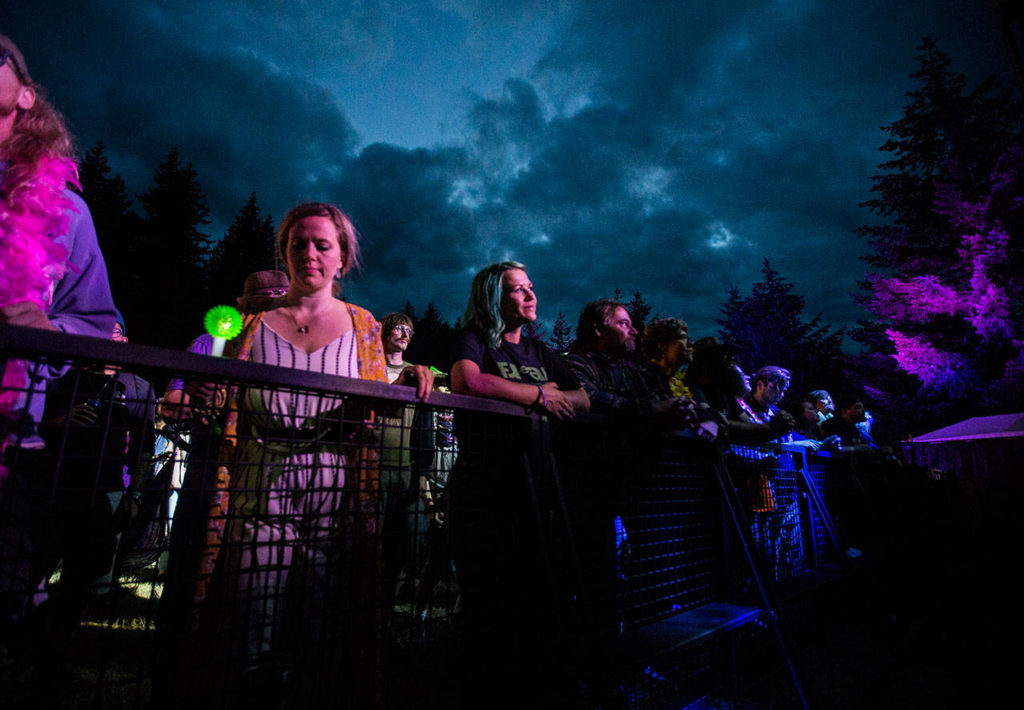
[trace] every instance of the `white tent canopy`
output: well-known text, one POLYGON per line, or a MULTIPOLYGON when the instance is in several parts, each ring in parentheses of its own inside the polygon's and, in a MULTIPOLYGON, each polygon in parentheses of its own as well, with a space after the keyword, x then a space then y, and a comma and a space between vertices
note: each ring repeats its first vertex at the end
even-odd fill
POLYGON ((1024 437, 1024 412, 1018 413, 970 418, 953 425, 938 429, 918 437, 913 437, 913 443, 937 443, 955 441, 967 441, 983 439, 996 439, 1020 437, 1024 437))

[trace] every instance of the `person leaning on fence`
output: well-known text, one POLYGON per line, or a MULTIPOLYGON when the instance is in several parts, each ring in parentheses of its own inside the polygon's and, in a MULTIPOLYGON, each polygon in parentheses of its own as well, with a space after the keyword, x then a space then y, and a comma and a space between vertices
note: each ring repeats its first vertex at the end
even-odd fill
POLYGON ((692 362, 693 350, 686 322, 675 318, 666 318, 653 321, 644 328, 643 345, 648 361, 642 372, 649 387, 662 401, 677 398, 693 403, 693 426, 688 432, 703 440, 712 441, 718 436, 719 415, 705 405, 694 402, 691 393, 684 380, 684 370, 692 362))
MULTIPOLYGON (((690 424, 696 421, 693 401, 687 397, 670 396, 666 398, 650 388, 642 373, 627 357, 635 350, 637 332, 625 307, 619 302, 609 299, 600 299, 588 303, 581 312, 576 331, 576 339, 568 355, 564 359, 567 366, 575 373, 591 401, 591 410, 596 414, 603 414, 614 417, 654 417, 676 424, 690 424)), ((702 434, 702 438, 714 439, 714 432, 709 429, 702 434)))
MULTIPOLYGON (((381 486, 383 582, 382 599, 383 623, 386 630, 391 631, 394 606, 401 591, 406 591, 409 599, 415 598, 416 554, 427 530, 425 509, 419 503, 430 499, 429 476, 434 457, 434 420, 431 411, 423 407, 397 404, 380 412, 377 425, 381 436, 380 474, 381 486)), ((389 383, 395 383, 412 364, 404 360, 404 354, 411 342, 414 330, 411 318, 407 314, 394 312, 381 318, 381 338, 389 383)))
MULTIPOLYGON (((68 186, 78 184, 73 141, 60 113, 46 100, 43 88, 31 78, 22 53, 9 38, 0 34, 0 253, 4 254, 0 272, 0 323, 108 338, 117 320, 107 275, 88 207, 68 186)), ((47 514, 52 475, 52 456, 47 469, 43 447, 49 445, 36 431, 43 414, 45 382, 63 374, 60 368, 9 359, 4 365, 0 404, 0 642, 6 644, 30 604, 29 561, 33 552, 32 527, 47 514)))
POLYGON ((664 550, 671 544, 667 530, 651 525, 651 516, 641 515, 635 502, 648 485, 658 486, 655 456, 663 447, 665 432, 683 431, 705 442, 713 442, 719 433, 714 413, 705 406, 699 414, 695 402, 688 396, 672 393, 670 379, 689 358, 688 336, 685 324, 675 319, 656 321, 651 327, 648 370, 641 370, 628 358, 636 349, 637 332, 625 307, 613 299, 600 299, 587 303, 579 316, 575 341, 564 361, 579 379, 592 402, 592 411, 610 418, 609 426, 600 430, 603 442, 593 444, 606 452, 600 465, 580 476, 577 471, 566 471, 566 500, 575 529, 576 546, 585 562, 582 598, 590 600, 593 634, 619 628, 630 613, 627 602, 638 597, 627 595, 627 589, 637 589, 661 571, 652 556, 637 551, 664 550))
MULTIPOLYGON (((237 402, 228 401, 220 461, 195 596, 196 605, 206 605, 212 576, 217 571, 231 614, 220 621, 240 637, 234 639, 241 703, 281 696, 291 674, 304 670, 291 665, 289 658, 314 648, 317 661, 328 665, 340 656, 356 697, 372 692, 373 673, 375 628, 373 603, 378 541, 378 476, 375 445, 359 429, 366 414, 356 406, 341 407, 342 397, 249 386, 236 394, 237 402)), ((328 203, 303 203, 288 211, 277 231, 277 247, 291 279, 287 294, 272 300, 264 311, 248 315, 230 355, 238 359, 332 375, 387 382, 379 324, 367 310, 338 299, 340 280, 358 264, 358 235, 347 215, 328 203)), ((422 401, 430 394, 433 377, 427 367, 410 366, 404 371, 422 401)), ((209 400, 213 387, 189 382, 191 397, 209 400)))
MULTIPOLYGON (((0 34, 0 249, 4 255, 3 277, 0 281, 0 323, 108 338, 117 319, 105 267, 88 207, 69 187, 78 185, 73 140, 60 114, 46 99, 44 89, 30 78, 23 55, 10 39, 0 34)), ((0 395, 0 431, 5 446, 42 449, 43 443, 33 428, 42 415, 44 400, 39 379, 51 379, 61 373, 45 367, 37 373, 31 402, 26 402, 29 386, 27 364, 11 361, 4 371, 4 390, 0 395)))
POLYGON ((743 444, 754 444, 772 441, 790 432, 793 427, 793 419, 787 412, 780 412, 766 421, 758 421, 743 409, 741 401, 752 390, 746 376, 733 359, 735 350, 731 345, 719 342, 716 338, 710 336, 698 340, 694 345, 694 357, 686 373, 685 381, 690 388, 694 399, 709 406, 724 418, 726 432, 731 442, 743 444))
POLYGON ((789 404, 788 410, 794 421, 794 440, 807 440, 811 442, 819 442, 824 438, 819 425, 818 413, 812 401, 808 397, 789 404))
MULTIPOLYGON (((541 551, 523 461, 525 442, 515 441, 513 428, 497 434, 498 419, 459 411, 455 423, 460 451, 449 480, 450 514, 456 570, 462 606, 458 621, 465 635, 459 672, 463 675, 464 707, 483 707, 527 697, 545 685, 541 675, 557 667, 546 653, 546 584, 540 561, 541 551)), ((562 420, 589 409, 589 401, 576 378, 546 345, 522 334, 523 327, 536 320, 537 297, 523 265, 512 260, 486 266, 474 278, 464 319, 465 329, 458 334, 450 374, 453 392, 513 402, 562 420)))
POLYGON ((900 520, 899 504, 905 497, 906 476, 901 463, 893 454, 891 447, 879 444, 859 426, 866 417, 863 399, 858 391, 841 392, 836 399, 836 415, 822 425, 823 432, 829 437, 828 444, 824 446, 833 456, 826 481, 826 498, 845 540, 856 547, 869 550, 885 544, 889 534, 899 528, 900 520))

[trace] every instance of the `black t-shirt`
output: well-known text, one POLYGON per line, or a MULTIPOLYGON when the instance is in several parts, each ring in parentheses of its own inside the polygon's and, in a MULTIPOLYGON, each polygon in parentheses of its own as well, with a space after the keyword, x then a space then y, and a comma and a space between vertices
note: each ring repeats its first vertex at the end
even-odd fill
MULTIPOLYGON (((453 485, 471 485, 483 491, 500 489, 495 481, 505 480, 504 486, 511 485, 510 481, 522 482, 516 463, 521 460, 520 453, 527 444, 518 437, 526 435, 519 423, 504 418, 467 411, 456 410, 455 429, 459 445, 459 459, 456 465, 456 470, 475 471, 468 478, 453 472, 453 485), (513 475, 513 479, 501 479, 502 474, 513 475)), ((566 368, 555 354, 541 342, 524 336, 517 345, 503 340, 498 348, 488 347, 479 335, 472 331, 465 330, 458 333, 453 353, 453 363, 466 359, 476 364, 482 373, 497 376, 510 381, 534 385, 555 381, 561 390, 580 390, 580 383, 574 374, 566 368)))
POLYGON ((488 347, 475 331, 464 330, 458 334, 452 361, 469 360, 477 364, 482 373, 494 375, 510 381, 539 385, 551 381, 555 382, 561 390, 578 390, 581 386, 576 377, 548 347, 538 340, 524 336, 517 345, 503 340, 498 348, 488 347))

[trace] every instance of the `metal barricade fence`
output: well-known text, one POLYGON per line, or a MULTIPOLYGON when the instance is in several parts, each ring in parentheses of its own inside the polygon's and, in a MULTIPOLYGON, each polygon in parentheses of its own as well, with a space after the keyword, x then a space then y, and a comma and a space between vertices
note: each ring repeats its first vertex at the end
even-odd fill
MULTIPOLYGON (((461 707, 485 693, 503 694, 524 707, 536 702, 598 707, 615 697, 631 707, 677 706, 723 690, 734 648, 709 645, 714 634, 698 629, 730 630, 756 619, 762 599, 734 597, 729 581, 729 515, 723 515, 721 451, 686 437, 588 421, 554 424, 509 404, 434 392, 428 404, 416 403, 412 389, 87 338, 0 326, 0 358, 26 361, 30 372, 67 370, 49 383, 38 449, 24 421, 8 421, 0 499, 0 594, 3 604, 0 703, 18 703, 41 693, 62 707, 203 707, 208 706, 461 707), (171 375, 212 385, 209 406, 166 408, 154 420, 149 382, 161 389, 171 375), (691 655, 654 667, 637 643, 682 618, 684 633, 699 641, 691 655), (737 599, 753 606, 725 608, 737 599)), ((775 478, 778 500, 798 500, 790 466, 780 466, 775 478)), ((764 535, 753 539, 778 569, 780 556, 764 535)))

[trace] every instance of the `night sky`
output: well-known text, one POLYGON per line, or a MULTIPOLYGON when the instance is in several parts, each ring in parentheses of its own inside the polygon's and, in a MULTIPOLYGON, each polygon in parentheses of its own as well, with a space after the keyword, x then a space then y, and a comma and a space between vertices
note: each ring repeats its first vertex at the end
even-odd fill
POLYGON ((807 298, 808 311, 839 327, 863 315, 848 296, 864 273, 864 245, 852 230, 874 218, 857 205, 870 197, 886 126, 901 115, 922 37, 931 36, 973 85, 992 72, 1009 82, 1009 65, 990 0, 720 0, 716 2, 576 2, 569 0, 170 1, 112 0, 61 2, 1 0, 0 30, 20 44, 32 74, 68 118, 84 152, 102 138, 114 169, 136 193, 149 188, 153 170, 174 146, 195 167, 212 209, 208 233, 218 239, 252 190, 276 221, 298 200, 328 200, 350 212, 363 235, 365 269, 346 285, 346 297, 381 316, 411 301, 420 311, 432 300, 450 322, 463 312, 472 274, 488 262, 512 257, 528 264, 548 333, 560 309, 573 323, 586 300, 640 288, 656 313, 686 318, 694 336, 711 334, 731 283, 747 293, 765 258, 807 298))

